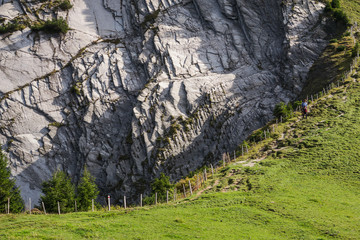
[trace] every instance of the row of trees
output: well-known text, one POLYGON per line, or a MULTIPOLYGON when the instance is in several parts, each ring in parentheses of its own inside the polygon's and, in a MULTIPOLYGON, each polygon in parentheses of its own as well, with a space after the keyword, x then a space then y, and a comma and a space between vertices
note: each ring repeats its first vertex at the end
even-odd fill
MULTIPOLYGON (((65 172, 57 170, 49 181, 43 182, 42 187, 43 197, 42 195, 39 204, 41 206, 41 202, 44 202, 47 212, 52 212, 54 213, 58 211, 58 201, 62 212, 72 212, 74 209, 74 202, 77 201, 77 209, 80 211, 86 211, 90 209, 92 205, 92 199, 96 199, 99 193, 98 187, 95 183, 95 179, 85 167, 82 178, 76 188, 72 183, 70 177, 65 172)), ((11 175, 8 165, 8 161, 6 157, 0 149, 0 207, 7 210, 8 201, 10 200, 10 212, 15 213, 21 212, 24 208, 24 203, 21 197, 19 188, 16 187, 15 180, 10 177, 11 175)))
POLYGON ((48 181, 42 184, 42 191, 44 195, 41 196, 40 203, 43 201, 47 212, 51 212, 53 213, 58 211, 58 201, 60 205, 61 212, 65 213, 74 211, 74 206, 75 200, 77 203, 77 210, 82 211, 87 211, 91 209, 92 203, 92 199, 96 199, 99 193, 94 177, 92 177, 89 171, 85 167, 83 175, 79 183, 76 188, 72 183, 70 177, 64 172, 59 170, 55 172, 52 178, 48 181))

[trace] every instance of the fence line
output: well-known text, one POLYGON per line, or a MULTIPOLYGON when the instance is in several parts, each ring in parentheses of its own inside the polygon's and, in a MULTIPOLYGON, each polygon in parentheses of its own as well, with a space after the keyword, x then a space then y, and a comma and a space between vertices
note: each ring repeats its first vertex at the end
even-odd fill
MULTIPOLYGON (((345 82, 345 79, 351 77, 354 70, 359 64, 360 56, 360 51, 359 49, 356 55, 349 67, 349 70, 344 72, 339 80, 332 82, 324 87, 320 93, 312 94, 311 96, 307 96, 307 99, 311 99, 311 101, 317 100, 323 96, 329 93, 333 88, 338 87, 345 82)), ((189 178, 188 183, 190 196, 193 195, 193 190, 199 190, 207 181, 207 170, 205 166, 204 172, 196 175, 196 184, 194 189, 189 178)), ((244 144, 245 140, 241 145, 241 154, 236 154, 236 151, 234 151, 234 156, 233 160, 235 161, 237 156, 245 156, 245 150, 247 155, 249 151, 247 144, 244 144)), ((223 169, 226 165, 226 163, 230 164, 231 162, 230 153, 223 153, 222 155, 223 169)), ((275 120, 275 124, 272 125, 272 132, 275 133, 275 128, 278 124, 284 122, 281 115, 280 118, 275 120)), ((263 130, 264 140, 271 136, 270 128, 263 130)), ((350 35, 354 42, 354 46, 358 42, 354 34, 354 29, 352 26, 350 35)), ((5 213, 10 215, 10 198, 8 198, 8 202, 5 206, 5 213)), ((177 196, 177 189, 175 186, 173 193, 173 202, 180 200, 177 196)), ((108 211, 111 211, 111 204, 110 195, 108 195, 108 211)), ((185 185, 183 182, 183 192, 184 198, 187 198, 185 185)), ((166 203, 169 204, 169 189, 166 192, 166 203)), ((143 194, 140 194, 140 207, 143 207, 143 194)), ((59 216, 61 214, 60 203, 61 202, 57 201, 58 212, 59 216)), ((210 164, 212 177, 214 180, 214 168, 212 164, 210 164)), ((31 198, 29 198, 29 214, 33 213, 32 212, 31 205, 31 198)), ((47 214, 44 202, 41 202, 44 214, 47 214)), ((159 193, 155 192, 155 206, 158 202, 158 194, 159 193)), ((124 209, 128 208, 127 207, 126 200, 126 196, 124 196, 124 209)), ((92 198, 92 212, 96 211, 95 210, 94 201, 92 198)), ((75 212, 77 212, 77 203, 75 199, 75 212)), ((256 146, 256 139, 253 145, 256 146)), ((217 168, 215 165, 215 171, 217 172, 217 168)), ((298 107, 295 111, 299 111, 298 107)), ((357 28, 357 23, 355 25, 357 28)), ((259 137, 262 139, 262 136, 259 137)))

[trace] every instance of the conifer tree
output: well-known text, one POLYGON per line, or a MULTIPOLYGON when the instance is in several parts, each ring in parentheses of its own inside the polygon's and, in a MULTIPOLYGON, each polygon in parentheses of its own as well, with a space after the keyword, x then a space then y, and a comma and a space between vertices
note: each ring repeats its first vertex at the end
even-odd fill
POLYGON ((170 177, 165 175, 164 173, 161 173, 159 178, 156 178, 152 184, 151 185, 154 194, 156 192, 158 195, 158 199, 161 200, 165 200, 166 198, 166 191, 171 189, 173 187, 171 183, 170 182, 170 177))
POLYGON ((20 191, 19 188, 17 188, 15 184, 15 180, 10 178, 10 172, 8 168, 7 167, 8 162, 6 157, 2 152, 0 148, 0 205, 0 209, 4 209, 3 211, 5 212, 5 208, 4 208, 5 204, 8 204, 8 200, 10 197, 10 212, 13 213, 19 213, 24 207, 24 203, 20 195, 20 191))
POLYGON ((98 187, 95 183, 95 179, 85 167, 84 170, 83 176, 80 180, 79 184, 77 188, 77 193, 78 209, 81 211, 88 211, 91 207, 92 203, 92 199, 96 199, 99 193, 98 187))
POLYGON ((40 206, 42 200, 45 205, 46 211, 49 212, 55 213, 58 211, 58 207, 57 202, 59 202, 61 211, 63 213, 71 212, 74 210, 75 190, 73 185, 70 179, 65 172, 59 170, 54 173, 53 178, 48 181, 42 183, 42 191, 44 195, 40 198, 40 206))

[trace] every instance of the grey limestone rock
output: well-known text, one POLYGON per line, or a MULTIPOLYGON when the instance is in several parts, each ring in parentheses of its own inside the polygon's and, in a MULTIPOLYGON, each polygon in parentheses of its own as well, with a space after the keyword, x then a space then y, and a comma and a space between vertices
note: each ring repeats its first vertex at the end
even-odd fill
POLYGON ((33 31, 29 28, 0 36, 0 143, 8 153, 12 172, 25 198, 31 197, 35 203, 41 193, 41 183, 51 177, 52 173, 58 169, 65 170, 77 183, 85 165, 95 177, 103 196, 109 193, 114 196, 116 201, 121 201, 124 194, 135 202, 139 193, 149 193, 149 183, 163 171, 174 181, 203 165, 217 163, 222 153, 232 151, 255 129, 260 127, 273 117, 272 111, 276 103, 293 99, 303 87, 308 71, 327 44, 324 28, 327 22, 321 18, 324 6, 321 2, 306 0, 283 1, 279 0, 139 0, 72 0, 73 8, 65 11, 44 8, 39 12, 40 4, 33 1, 0 1, 0 15, 8 21, 17 16, 24 16, 32 21, 54 17, 64 17, 72 28, 67 34, 53 35, 33 31))

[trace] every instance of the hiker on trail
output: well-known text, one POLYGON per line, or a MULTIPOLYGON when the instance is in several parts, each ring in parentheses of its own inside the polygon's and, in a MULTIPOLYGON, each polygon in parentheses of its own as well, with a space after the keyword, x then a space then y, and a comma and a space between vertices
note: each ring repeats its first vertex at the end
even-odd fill
POLYGON ((304 101, 303 101, 301 106, 302 108, 302 113, 303 119, 305 116, 307 120, 308 106, 307 101, 305 98, 304 101))

